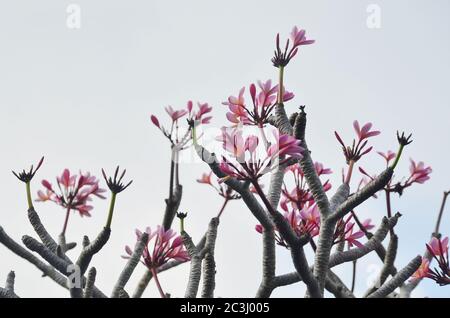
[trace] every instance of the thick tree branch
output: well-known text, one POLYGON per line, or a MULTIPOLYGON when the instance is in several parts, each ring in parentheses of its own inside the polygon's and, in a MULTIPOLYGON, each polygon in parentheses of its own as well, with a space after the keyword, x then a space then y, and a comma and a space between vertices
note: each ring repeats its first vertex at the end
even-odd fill
POLYGON ((275 125, 283 135, 284 134, 292 135, 293 129, 285 110, 283 103, 277 103, 274 110, 275 116, 275 125))
POLYGON ((368 298, 382 298, 386 297, 391 293, 397 288, 401 286, 419 267, 422 261, 422 256, 418 255, 404 268, 399 271, 395 276, 388 281, 383 284, 378 290, 368 296, 368 298))
POLYGON ((140 239, 136 245, 134 250, 130 258, 129 258, 116 283, 112 293, 112 298, 119 298, 121 292, 129 280, 134 270, 139 262, 145 247, 148 242, 148 234, 144 232, 140 238, 140 239))
POLYGON ((216 269, 214 256, 215 246, 217 235, 217 230, 219 223, 219 218, 213 218, 210 222, 206 238, 206 245, 204 249, 205 257, 204 255, 203 274, 203 281, 202 298, 214 298, 215 281, 216 269))
POLYGON ((166 230, 171 228, 173 221, 178 210, 181 202, 183 189, 181 185, 177 185, 174 192, 172 196, 167 199, 166 200, 166 207, 165 211, 162 225, 166 230))
POLYGON ((380 273, 375 285, 368 290, 363 296, 366 297, 376 291, 379 287, 383 285, 390 274, 396 258, 398 245, 398 238, 395 234, 390 237, 389 244, 383 266, 380 273))
POLYGON ((85 298, 91 298, 93 293, 93 289, 95 282, 97 272, 95 267, 91 267, 89 271, 88 272, 86 283, 83 296, 85 298))
POLYGON ((198 292, 201 276, 201 271, 202 257, 199 251, 193 242, 191 237, 187 233, 183 231, 181 234, 183 241, 185 247, 191 259, 190 262, 190 271, 189 276, 188 283, 185 294, 185 298, 196 298, 198 292))
MULTIPOLYGON (((93 256, 101 250, 105 245, 109 239, 111 232, 111 228, 104 227, 95 240, 91 242, 84 246, 82 250, 76 263, 80 269, 81 275, 84 275, 91 261, 93 256)), ((85 240, 89 241, 88 240, 87 236, 85 236, 85 240)))
POLYGON ((351 196, 343 203, 338 206, 336 210, 332 215, 330 219, 336 221, 344 216, 349 213, 359 205, 368 199, 380 190, 389 182, 392 177, 394 170, 390 167, 389 167, 381 173, 381 174, 371 181, 364 187, 360 190, 351 196))
POLYGON ((331 268, 346 262, 350 262, 358 259, 362 257, 375 250, 379 246, 380 246, 387 235, 390 229, 396 225, 398 219, 401 215, 398 213, 389 219, 384 217, 381 224, 375 234, 361 247, 351 249, 347 251, 341 252, 336 252, 330 257, 329 266, 331 268))

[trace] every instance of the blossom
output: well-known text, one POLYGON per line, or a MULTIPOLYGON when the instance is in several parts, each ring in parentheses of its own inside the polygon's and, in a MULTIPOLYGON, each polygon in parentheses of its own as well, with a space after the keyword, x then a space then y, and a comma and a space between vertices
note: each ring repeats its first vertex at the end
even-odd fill
POLYGON ((280 135, 276 129, 274 132, 275 142, 267 149, 265 149, 265 154, 260 158, 257 150, 259 143, 259 137, 251 135, 244 138, 242 130, 235 128, 222 128, 222 134, 216 139, 222 142, 222 148, 227 152, 231 159, 224 156, 219 165, 221 171, 229 177, 234 177, 240 180, 256 180, 266 173, 272 171, 277 165, 282 164, 291 158, 301 158, 301 153, 303 149, 300 145, 300 141, 291 136, 285 135, 280 135))
POLYGON ((318 176, 329 174, 332 174, 332 170, 328 168, 324 168, 323 164, 319 162, 315 162, 314 165, 316 172, 318 176))
POLYGON ((193 118, 197 121, 198 121, 202 124, 209 124, 212 118, 212 116, 208 116, 204 117, 204 115, 208 114, 212 111, 212 107, 207 103, 198 103, 198 110, 195 114, 194 112, 193 118))
MULTIPOLYGON (((145 228, 145 232, 149 235, 148 240, 142 255, 142 263, 150 269, 156 269, 165 264, 171 260, 175 260, 184 262, 190 259, 188 254, 183 245, 182 237, 177 235, 172 229, 166 230, 161 226, 157 226, 157 230, 152 231, 150 227, 145 228)), ((126 255, 122 258, 130 258, 133 250, 127 245, 125 248, 126 255)), ((141 239, 143 231, 135 230, 137 241, 141 239)))
POLYGON ((381 152, 377 152, 378 154, 384 158, 387 164, 389 164, 391 160, 392 160, 396 157, 396 153, 395 153, 390 150, 389 150, 385 153, 381 152))
POLYGON ((158 128, 160 128, 160 124, 158 119, 155 115, 151 115, 150 120, 151 118, 152 123, 158 128))
POLYGON ((200 179, 197 179, 198 184, 199 183, 206 184, 212 184, 211 180, 212 172, 208 173, 210 174, 207 173, 203 173, 200 179))
POLYGON ((356 119, 353 123, 353 126, 357 136, 357 141, 354 139, 351 147, 347 146, 339 134, 335 130, 335 136, 339 143, 341 144, 347 163, 354 162, 358 161, 361 157, 368 153, 372 150, 372 147, 367 147, 368 139, 372 137, 380 134, 380 131, 371 131, 372 123, 365 123, 361 129, 359 123, 356 119))
POLYGON ((273 134, 275 138, 275 144, 271 145, 268 150, 268 155, 272 157, 279 156, 279 157, 288 155, 287 156, 300 159, 304 150, 300 145, 301 141, 292 136, 285 134, 280 135, 279 130, 273 130, 273 134))
MULTIPOLYGON (((316 204, 311 205, 306 207, 300 211, 294 208, 292 210, 284 212, 284 217, 293 230, 298 236, 307 235, 311 237, 315 237, 319 234, 320 224, 320 215, 319 210, 316 204)), ((275 239, 278 245, 288 248, 288 244, 284 240, 279 233, 277 228, 275 228, 275 239)), ((263 233, 263 226, 259 224, 254 227, 256 231, 261 234, 263 233)))
POLYGON ((380 134, 380 131, 373 131, 369 130, 372 128, 372 123, 369 122, 364 125, 363 126, 361 129, 359 123, 356 119, 353 123, 353 126, 358 137, 359 141, 361 141, 380 134))
POLYGON ((371 223, 371 219, 368 219, 361 223, 361 224, 364 229, 359 230, 355 232, 355 222, 352 222, 353 216, 351 215, 345 220, 341 220, 337 223, 334 235, 334 244, 340 243, 345 240, 348 244, 349 248, 354 247, 352 246, 362 247, 363 245, 358 239, 362 238, 365 234, 365 232, 375 227, 371 223))
POLYGON ((284 51, 281 50, 280 43, 280 37, 277 33, 276 40, 276 48, 274 57, 272 58, 272 62, 274 66, 279 68, 281 67, 285 67, 290 61, 297 53, 300 47, 301 46, 313 44, 316 41, 310 40, 306 38, 306 31, 302 29, 300 31, 295 25, 291 32, 291 38, 287 40, 284 51), (290 47, 290 41, 293 44, 290 47))
POLYGON ((360 230, 355 232, 353 232, 355 223, 351 222, 350 222, 346 224, 345 233, 345 241, 349 242, 348 243, 348 246, 351 247, 354 245, 358 246, 356 247, 362 247, 363 245, 357 240, 360 238, 364 236, 364 232, 360 230))
POLYGON ((422 258, 422 262, 418 269, 413 274, 411 277, 411 281, 424 278, 429 277, 429 270, 430 262, 426 258, 422 258))
MULTIPOLYGON (((245 125, 256 125, 260 127, 264 126, 268 121, 269 118, 276 103, 278 89, 278 85, 272 86, 272 80, 268 80, 265 82, 258 81, 259 93, 255 84, 251 84, 249 87, 253 107, 246 106, 244 95, 245 91, 245 87, 242 87, 237 97, 233 96, 230 96, 227 101, 221 104, 225 105, 229 107, 229 111, 226 115, 227 118, 231 123, 236 124, 241 123, 245 125)), ((293 98, 294 94, 286 91, 283 96, 283 101, 287 101, 293 98)))
POLYGON ((432 279, 437 283, 442 286, 450 284, 450 269, 449 256, 448 252, 449 248, 448 246, 449 238, 440 239, 433 237, 430 243, 426 245, 428 251, 432 257, 436 260, 438 264, 438 268, 430 269, 428 271, 428 277, 432 279))
POLYGON ((435 256, 446 256, 444 255, 448 253, 448 246, 449 238, 447 237, 441 240, 435 237, 433 237, 430 242, 427 246, 428 249, 431 254, 435 256))
POLYGON ((167 113, 168 113, 172 120, 174 122, 178 120, 187 114, 188 114, 188 110, 186 109, 174 110, 172 106, 167 106, 165 109, 167 113))
MULTIPOLYGON (((298 209, 302 209, 304 205, 308 203, 311 204, 314 202, 313 197, 304 179, 304 173, 298 163, 297 163, 286 168, 286 172, 291 172, 292 178, 293 176, 295 186, 289 191, 285 183, 282 192, 283 197, 281 201, 281 206, 286 212, 288 209, 288 204, 290 203, 292 207, 298 209)), ((325 168, 322 163, 316 162, 314 165, 317 172, 319 176, 329 174, 331 173, 331 169, 325 168)), ((331 189, 331 183, 327 180, 322 184, 324 191, 327 191, 331 189)))
POLYGON ((195 112, 193 109, 193 102, 188 100, 186 108, 183 108, 176 110, 171 106, 164 107, 171 120, 170 129, 168 129, 161 124, 158 118, 153 113, 150 117, 150 120, 154 126, 156 126, 171 143, 173 145, 177 145, 177 149, 182 149, 191 139, 191 125, 189 125, 187 129, 180 126, 181 119, 186 116, 187 122, 195 121, 199 124, 209 124, 212 118, 210 115, 212 108, 208 103, 197 103, 198 108, 195 112))
POLYGON ((69 170, 65 169, 60 176, 56 178, 57 187, 55 190, 49 181, 43 179, 42 184, 46 191, 38 190, 38 197, 37 201, 43 202, 47 201, 51 201, 68 210, 77 210, 81 216, 90 216, 90 211, 92 210, 92 206, 88 204, 94 196, 104 200, 105 198, 102 194, 106 190, 99 188, 99 182, 95 176, 91 176, 89 172, 76 175, 71 174, 69 170))
POLYGON ((363 227, 364 227, 366 231, 373 229, 375 226, 371 223, 371 219, 367 219, 365 220, 361 223, 363 227))
POLYGON ((410 175, 408 184, 409 183, 417 183, 422 184, 426 181, 430 179, 429 173, 430 175, 433 169, 429 166, 425 166, 424 162, 420 162, 416 163, 414 160, 410 159, 411 164, 410 165, 410 175))

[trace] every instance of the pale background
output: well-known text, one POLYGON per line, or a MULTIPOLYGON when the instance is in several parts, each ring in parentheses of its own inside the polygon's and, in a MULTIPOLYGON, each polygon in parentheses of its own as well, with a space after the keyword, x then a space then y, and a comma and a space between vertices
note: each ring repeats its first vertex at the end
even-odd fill
MULTIPOLYGON (((323 162, 337 172, 332 179, 334 186, 339 182, 343 159, 332 132, 337 129, 349 140, 352 120, 371 121, 384 133, 372 141, 377 150, 396 149, 395 130, 403 129, 414 132, 414 143, 408 148, 399 168, 399 175, 407 174, 409 156, 430 163, 434 171, 430 181, 407 191, 401 201, 393 199, 394 209, 404 214, 397 228, 400 238, 397 266, 401 267, 423 250, 432 230, 443 191, 449 189, 449 107, 450 3, 445 0, 423 1, 154 1, 77 1, 81 8, 81 30, 71 30, 66 27, 68 1, 0 1, 0 99, 1 196, 0 224, 19 242, 22 235, 33 233, 27 221, 24 186, 9 171, 27 166, 45 155, 46 160, 33 185, 33 194, 42 178, 53 178, 65 168, 89 170, 99 176, 102 167, 112 170, 117 163, 127 168, 135 183, 119 197, 110 242, 92 262, 98 269, 97 284, 106 294, 110 292, 124 264, 120 257, 124 245, 134 242, 133 228, 157 225, 161 221, 168 184, 168 145, 148 119, 153 112, 165 122, 164 106, 184 107, 188 99, 207 101, 214 107, 213 127, 225 125, 223 101, 241 87, 259 79, 276 78, 276 71, 270 63, 276 32, 286 36, 294 24, 307 29, 308 36, 318 41, 313 46, 305 47, 287 69, 286 84, 297 96, 286 108, 294 111, 298 105, 306 103, 309 115, 308 136, 314 159, 323 162), (373 2, 381 7, 381 29, 368 29, 366 7, 373 2)), ((224 297, 253 297, 261 277, 261 253, 260 236, 253 229, 256 222, 240 202, 232 202, 222 219, 217 246, 217 295, 224 297)), ((197 240, 221 205, 221 200, 207 187, 196 184, 195 180, 208 167, 191 163, 182 166, 181 179, 185 189, 181 209, 189 212, 188 229, 197 240)), ((11 268, 16 271, 16 290, 19 295, 33 297, 64 297, 69 295, 31 265, 0 245, 0 276, 4 279, 11 268)), ((69 240, 80 241, 84 234, 94 237, 106 220, 107 201, 97 202, 91 220, 72 214, 67 235, 69 240)), ((160 276, 163 287, 175 297, 183 296, 189 266, 184 265, 160 276)), ((49 203, 35 206, 51 234, 59 233, 64 217, 63 210, 49 203)), ((359 263, 357 293, 362 293, 380 265, 376 257, 372 256, 359 263)), ((424 281, 415 292, 415 296, 445 297, 450 295, 448 287, 440 288, 431 281, 424 281)), ((379 198, 358 209, 361 214, 377 221, 384 215, 384 198, 379 198)), ((278 248, 278 274, 293 270, 288 251, 278 248)), ((304 295, 302 284, 275 290, 274 296, 295 297, 304 295)), ((382 168, 383 161, 374 155, 364 159, 364 167, 374 172, 382 168)), ((131 292, 144 269, 141 265, 126 288, 131 292)), ((441 230, 450 235, 450 211, 446 211, 441 230)), ((343 266, 337 270, 350 285, 350 266, 343 266)), ((144 296, 158 296, 153 281, 144 296)))

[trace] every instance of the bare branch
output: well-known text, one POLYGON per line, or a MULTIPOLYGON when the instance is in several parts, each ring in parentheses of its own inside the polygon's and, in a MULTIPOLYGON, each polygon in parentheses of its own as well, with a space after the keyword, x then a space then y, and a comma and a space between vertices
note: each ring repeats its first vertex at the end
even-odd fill
POLYGON ((83 248, 76 263, 80 269, 81 275, 84 275, 92 259, 92 257, 102 249, 109 239, 111 232, 111 228, 104 227, 97 237, 94 241, 86 245, 83 244, 83 248))
POLYGON ((338 206, 335 212, 331 215, 331 219, 335 221, 343 217, 348 213, 349 213, 359 205, 368 199, 380 190, 389 182, 392 177, 394 170, 390 167, 389 167, 379 175, 360 190, 348 198, 345 202, 338 206))
POLYGON ((202 257, 197 249, 190 236, 185 232, 181 232, 183 242, 191 258, 190 263, 190 272, 189 276, 188 283, 185 294, 185 298, 196 298, 198 291, 201 275, 201 271, 202 257))
POLYGON ((383 285, 390 274, 395 261, 397 252, 398 244, 398 238, 395 234, 391 236, 383 266, 375 285, 368 290, 364 295, 364 298, 376 291, 378 287, 383 285))
POLYGON ((93 285, 94 287, 97 272, 95 267, 91 267, 89 271, 88 272, 86 283, 86 284, 83 297, 86 298, 90 298, 92 297, 93 289, 93 285))
POLYGON ((118 298, 121 292, 129 280, 141 257, 144 249, 148 242, 148 234, 144 232, 137 243, 133 252, 127 263, 121 273, 117 282, 116 283, 112 293, 112 298, 118 298))
POLYGON ((219 223, 219 218, 213 218, 210 223, 207 233, 206 240, 206 245, 201 254, 205 253, 204 259, 203 270, 203 283, 202 298, 214 298, 215 280, 215 276, 216 272, 214 255, 216 238, 217 238, 217 230, 219 223))
POLYGON ((422 260, 422 256, 418 255, 404 268, 399 271, 395 276, 384 284, 376 291, 368 296, 368 298, 382 298, 387 297, 391 293, 397 288, 401 286, 407 279, 411 277, 414 272, 420 267, 422 260))
POLYGON ((162 224, 165 229, 170 229, 181 202, 183 189, 181 185, 177 185, 174 192, 173 193, 172 197, 169 197, 166 201, 166 207, 162 224))

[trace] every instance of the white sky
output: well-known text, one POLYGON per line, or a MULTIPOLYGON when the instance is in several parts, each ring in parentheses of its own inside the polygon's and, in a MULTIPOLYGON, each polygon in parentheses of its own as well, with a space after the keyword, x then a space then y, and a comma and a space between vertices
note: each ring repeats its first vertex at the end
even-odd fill
MULTIPOLYGON (((351 124, 354 119, 371 122, 384 133, 372 141, 377 150, 396 149, 395 131, 399 129, 413 132, 414 140, 400 165, 398 175, 407 174, 409 156, 431 165, 434 171, 430 181, 407 191, 401 201, 394 199, 394 209, 404 213, 397 228, 400 238, 397 266, 401 267, 416 255, 422 253, 433 226, 443 191, 450 188, 448 164, 450 40, 449 2, 444 0, 426 1, 298 1, 185 1, 43 1, 2 1, 0 13, 1 58, 0 63, 0 97, 1 199, 0 223, 8 233, 19 241, 23 234, 32 234, 31 226, 27 223, 24 187, 12 175, 10 170, 26 167, 45 155, 46 161, 33 186, 34 194, 42 178, 53 178, 65 168, 89 170, 99 176, 101 167, 111 170, 117 164, 127 168, 129 176, 135 181, 131 188, 119 196, 110 242, 92 262, 98 269, 97 284, 106 294, 110 292, 124 264, 120 258, 124 245, 134 242, 133 228, 157 225, 161 221, 168 185, 169 152, 167 143, 149 121, 149 115, 154 112, 164 122, 163 106, 183 107, 188 99, 207 101, 214 106, 214 128, 225 124, 225 107, 220 103, 243 86, 260 79, 276 78, 276 71, 270 63, 276 32, 286 37, 294 24, 306 29, 309 37, 317 40, 316 44, 304 48, 286 70, 286 87, 296 93, 296 98, 285 107, 293 112, 298 104, 306 104, 309 117, 308 142, 314 158, 337 172, 331 181, 337 186, 344 161, 332 131, 339 130, 348 140, 353 133, 351 124), (78 31, 66 28, 66 6, 72 2, 80 5, 82 24, 78 31), (381 7, 381 29, 370 29, 366 27, 367 7, 372 2, 381 7)), ((254 296, 261 277, 261 256, 260 237, 253 229, 256 223, 241 202, 233 202, 225 213, 220 227, 217 248, 217 295, 225 297, 254 296)), ((208 167, 191 163, 182 166, 181 179, 185 189, 181 210, 189 212, 188 228, 193 238, 199 238, 221 205, 221 199, 194 181, 208 167)), ((16 270, 16 290, 19 295, 39 297, 67 296, 67 292, 48 279, 40 277, 39 271, 0 246, 0 276, 6 277, 9 270, 16 270)), ((72 215, 67 239, 79 242, 84 234, 94 237, 106 220, 107 201, 96 202, 91 220, 72 215)), ((183 296, 186 284, 188 265, 160 276, 163 287, 175 297, 183 296)), ((35 204, 50 233, 58 235, 64 218, 63 210, 49 204, 35 204)), ((359 265, 357 293, 364 292, 368 278, 380 264, 376 257, 368 257, 359 265)), ((377 221, 384 215, 384 199, 366 203, 358 212, 377 221)), ((427 280, 418 288, 416 296, 449 296, 448 291, 427 280)), ((288 252, 278 247, 279 256, 277 272, 281 274, 293 270, 288 252)), ((274 296, 296 297, 303 295, 304 288, 298 284, 275 291, 274 296)), ((363 160, 367 170, 378 171, 384 163, 374 155, 363 160)), ((144 269, 140 266, 127 288, 131 292, 144 269)), ((335 270, 350 284, 350 266, 335 270)), ((450 234, 450 218, 448 210, 442 224, 442 232, 450 234)), ((153 282, 145 296, 158 296, 153 282)))

